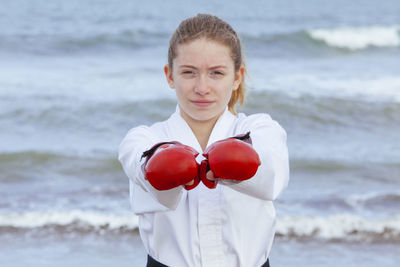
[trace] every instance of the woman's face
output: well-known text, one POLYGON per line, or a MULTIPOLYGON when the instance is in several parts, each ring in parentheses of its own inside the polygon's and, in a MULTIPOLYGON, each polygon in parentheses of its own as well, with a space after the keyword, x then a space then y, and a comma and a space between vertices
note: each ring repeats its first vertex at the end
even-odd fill
POLYGON ((175 89, 182 116, 187 121, 205 121, 216 120, 224 111, 231 97, 233 90, 237 90, 243 77, 244 67, 235 72, 233 60, 230 55, 230 48, 217 42, 208 40, 204 38, 201 38, 184 44, 178 45, 177 50, 177 56, 173 61, 173 67, 172 71, 167 64, 164 69, 170 87, 175 89))

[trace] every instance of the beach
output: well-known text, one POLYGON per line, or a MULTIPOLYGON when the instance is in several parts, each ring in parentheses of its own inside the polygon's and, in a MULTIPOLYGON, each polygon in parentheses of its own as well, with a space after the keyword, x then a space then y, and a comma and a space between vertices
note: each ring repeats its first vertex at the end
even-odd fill
POLYGON ((231 6, 228 1, 185 4, 180 1, 52 1, 4 1, 0 9, 0 141, 0 266, 144 266, 147 255, 140 240, 137 218, 130 209, 128 180, 118 161, 118 146, 129 129, 142 124, 149 125, 168 118, 176 109, 175 93, 166 82, 162 68, 166 64, 169 37, 182 19, 201 13, 213 13, 230 23, 238 32, 242 40, 249 75, 245 78, 249 87, 246 104, 238 110, 247 114, 266 113, 279 122, 287 132, 291 175, 289 186, 275 202, 277 213, 276 236, 269 259, 272 267, 303 266, 397 266, 400 259, 400 126, 400 3, 396 1, 331 1, 322 4, 318 1, 251 1, 231 6))

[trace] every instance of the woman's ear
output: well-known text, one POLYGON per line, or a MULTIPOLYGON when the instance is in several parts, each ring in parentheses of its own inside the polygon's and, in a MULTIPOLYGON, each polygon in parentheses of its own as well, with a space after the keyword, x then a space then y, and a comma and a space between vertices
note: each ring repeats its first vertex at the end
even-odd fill
POLYGON ((242 64, 241 66, 237 72, 235 74, 234 86, 233 89, 234 91, 238 89, 240 84, 242 83, 245 71, 245 68, 242 64))
POLYGON ((170 87, 170 88, 174 88, 174 84, 172 72, 172 68, 170 68, 169 64, 166 64, 164 67, 164 72, 168 83, 170 87))

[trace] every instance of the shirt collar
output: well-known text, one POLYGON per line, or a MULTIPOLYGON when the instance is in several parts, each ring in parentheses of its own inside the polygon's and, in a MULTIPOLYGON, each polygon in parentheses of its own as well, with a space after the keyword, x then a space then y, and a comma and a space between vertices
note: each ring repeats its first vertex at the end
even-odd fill
MULTIPOLYGON (((171 116, 168 120, 168 128, 171 135, 175 140, 187 145, 191 146, 198 151, 202 152, 201 147, 196 138, 193 132, 187 123, 180 114, 180 109, 178 104, 176 110, 171 116)), ((208 141, 207 147, 216 141, 227 138, 232 128, 235 116, 228 110, 228 107, 226 107, 224 112, 218 119, 211 133, 210 137, 208 141)))

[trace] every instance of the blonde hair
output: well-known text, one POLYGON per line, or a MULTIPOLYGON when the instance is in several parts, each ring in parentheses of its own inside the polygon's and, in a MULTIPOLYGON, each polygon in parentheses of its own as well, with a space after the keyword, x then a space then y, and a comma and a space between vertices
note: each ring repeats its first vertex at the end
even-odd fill
MULTIPOLYGON (((168 63, 170 68, 173 69, 173 59, 177 57, 177 46, 194 40, 200 38, 204 38, 218 42, 230 48, 231 52, 231 56, 234 63, 235 72, 239 71, 240 67, 245 66, 241 46, 240 40, 237 34, 229 24, 215 16, 208 14, 198 14, 198 15, 182 21, 171 37, 169 45, 168 56, 168 63)), ((243 79, 237 90, 233 91, 227 108, 234 114, 236 114, 235 106, 239 101, 240 107, 244 103, 246 91, 247 90, 243 76, 243 79)))

